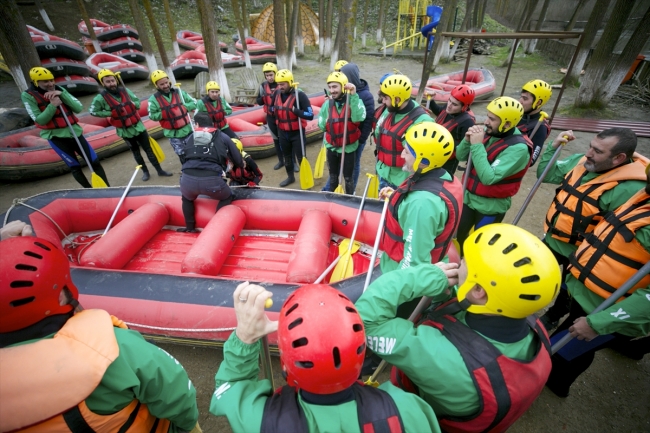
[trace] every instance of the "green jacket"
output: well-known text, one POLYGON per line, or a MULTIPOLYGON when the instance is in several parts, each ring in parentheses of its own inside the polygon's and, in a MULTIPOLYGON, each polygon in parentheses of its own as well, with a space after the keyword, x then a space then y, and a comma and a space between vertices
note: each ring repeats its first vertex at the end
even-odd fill
MULTIPOLYGON (((398 220, 403 231, 404 247, 404 256, 399 263, 393 260, 385 253, 381 255, 380 266, 383 274, 397 269, 405 269, 409 267, 431 262, 431 251, 435 239, 443 230, 448 218, 449 214, 446 204, 442 198, 426 191, 411 191, 404 197, 398 209, 398 220)), ((451 175, 445 172, 442 178, 446 180, 452 180, 451 175)))
MULTIPOLYGON (((411 174, 402 170, 402 167, 391 167, 378 160, 376 164, 376 171, 379 176, 395 186, 398 186, 411 174)), ((375 140, 378 147, 381 134, 382 126, 389 113, 388 109, 385 109, 379 119, 374 132, 375 140)), ((415 125, 426 121, 431 122, 435 121, 427 114, 423 114, 416 118, 411 125, 415 125)), ((408 112, 401 114, 396 114, 393 122, 398 122, 409 113, 408 112)), ((417 108, 418 104, 415 104, 413 109, 417 108)))
MULTIPOLYGON (((350 113, 350 118, 352 122, 363 122, 366 117, 366 110, 362 100, 359 97, 356 93, 349 97, 350 113)), ((321 107, 318 117, 318 125, 321 130, 325 131, 329 116, 329 109, 331 101, 328 97, 321 107)), ((346 145, 345 150, 346 153, 351 153, 356 151, 360 142, 358 140, 353 143, 346 145)), ((323 140, 327 149, 336 152, 340 154, 342 151, 342 147, 336 147, 327 142, 325 134, 323 140)), ((335 107, 339 115, 344 108, 344 98, 342 102, 335 101, 335 107)), ((350 125, 348 125, 348 130, 349 132, 350 125)))
MULTIPOLYGON (((599 208, 605 211, 613 211, 619 207, 632 197, 637 192, 645 187, 645 182, 634 180, 629 181, 622 182, 610 190, 602 194, 599 199, 599 208)), ((544 179, 544 183, 557 184, 561 184, 567 174, 574 169, 585 154, 575 154, 563 160, 558 160, 549 171, 544 179)), ((553 251, 565 257, 568 257, 577 250, 578 247, 554 238, 548 232, 545 236, 544 241, 553 251)), ((537 168, 537 176, 540 177, 556 150, 549 144, 541 156, 539 164, 537 168)), ((594 172, 589 172, 581 179, 581 184, 587 183, 600 175, 594 172)), ((551 223, 556 224, 554 219, 551 223)))
MULTIPOLYGON (((149 116, 151 120, 158 121, 162 120, 162 112, 154 93, 148 100, 148 106, 149 116)), ((193 132, 192 126, 188 124, 179 129, 163 129, 164 136, 168 138, 181 138, 187 136, 193 132)), ((184 105, 189 112, 196 109, 196 100, 184 91, 181 89, 182 98, 185 102, 184 105)), ((169 102, 171 102, 171 91, 170 94, 162 96, 169 102)), ((178 89, 172 89, 172 91, 178 91, 178 89)))
MULTIPOLYGON (((196 100, 196 112, 203 112, 207 113, 208 111, 202 98, 196 100)), ((224 111, 225 115, 229 115, 232 114, 232 108, 226 100, 222 97, 220 97, 222 106, 224 111)), ((226 122, 226 125, 220 129, 224 130, 230 126, 226 122)), ((216 104, 215 101, 212 101, 212 105, 216 108, 216 104)))
MULTIPOLYGON (((274 391, 267 380, 258 380, 260 343, 244 344, 233 332, 224 345, 224 358, 215 377, 216 389, 210 402, 210 413, 219 416, 226 416, 234 433, 247 432, 256 433, 260 431, 265 403, 274 391)), ((361 433, 359 428, 356 403, 354 401, 330 406, 311 404, 304 401, 299 395, 298 399, 311 433, 361 433)), ((416 396, 399 389, 386 382, 379 387, 388 393, 393 399, 400 413, 406 432, 441 432, 434 413, 426 403, 416 396)))
MULTIPOLYGON (((196 399, 196 391, 184 368, 167 352, 145 341, 141 334, 135 331, 118 328, 113 328, 119 349, 119 357, 110 364, 96 389, 86 398, 85 402, 90 410, 100 415, 113 414, 124 408, 135 399, 146 405, 150 413, 159 418, 170 419, 170 433, 192 430, 198 421, 198 409, 196 399)), ((38 340, 30 340, 19 344, 29 344, 38 340)), ((53 334, 45 338, 53 338, 53 334)))
MULTIPOLYGON (((35 98, 25 91, 21 93, 21 98, 29 115, 36 124, 45 125, 51 120, 58 108, 49 103, 45 110, 41 112, 35 98)), ((65 106, 65 113, 69 115, 71 110, 75 114, 83 111, 83 106, 78 99, 73 96, 65 89, 58 86, 55 89, 62 92, 60 98, 65 106)), ((51 129, 40 129, 40 136, 48 141, 51 137, 69 138, 74 137, 67 126, 63 128, 51 129)), ((72 127, 77 137, 83 134, 82 127, 75 123, 72 127)))
MULTIPOLYGON (((485 145, 481 143, 472 145, 467 139, 463 139, 456 148, 456 156, 459 161, 467 161, 470 151, 473 166, 481 183, 485 185, 493 185, 508 177, 517 173, 528 166, 530 159, 530 155, 527 145, 521 143, 508 147, 499 154, 492 164, 488 163, 486 148, 500 138, 491 137, 485 145)), ((464 204, 484 215, 505 214, 511 206, 511 197, 503 198, 491 198, 479 196, 467 191, 464 195, 464 204)), ((522 135, 516 127, 513 135, 522 135)))
MULTIPOLYGON (((403 371, 419 388, 421 397, 430 405, 439 417, 452 416, 471 416, 480 410, 480 402, 475 386, 459 351, 437 328, 426 326, 417 327, 410 321, 395 317, 397 306, 408 301, 425 296, 431 297, 433 303, 448 301, 451 297, 447 278, 439 267, 431 264, 424 264, 382 275, 370 285, 357 301, 355 305, 364 322, 367 339, 367 346, 385 360, 403 371)), ((507 357, 522 360, 532 360, 536 351, 536 340, 532 330, 526 337, 514 343, 502 343, 486 338, 507 357)), ((465 324, 466 311, 454 316, 465 324)))
MULTIPOLYGON (((93 100, 89 108, 90 114, 97 117, 102 117, 106 118, 111 117, 111 108, 104 97, 100 92, 93 100)), ((125 128, 116 128, 116 132, 119 137, 130 138, 138 135, 146 130, 144 125, 140 120, 136 125, 125 128)), ((139 109, 141 105, 139 98, 127 88, 125 88, 129 97, 137 109, 139 109)), ((122 102, 120 95, 112 95, 117 101, 122 102)))

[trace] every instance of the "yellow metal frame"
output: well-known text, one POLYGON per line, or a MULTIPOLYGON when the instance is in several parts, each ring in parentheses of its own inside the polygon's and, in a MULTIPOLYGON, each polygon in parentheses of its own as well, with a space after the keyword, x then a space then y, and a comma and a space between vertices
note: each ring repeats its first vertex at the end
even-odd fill
POLYGON ((418 34, 421 38, 417 44, 426 43, 426 39, 419 33, 418 20, 420 20, 420 28, 429 22, 429 18, 426 14, 427 1, 423 0, 400 0, 398 10, 398 18, 396 36, 395 42, 385 47, 394 46, 394 51, 396 52, 404 48, 404 42, 408 41, 412 52, 414 50, 416 43, 415 39, 418 34), (407 22, 402 23, 403 20, 411 20, 411 25, 407 22))

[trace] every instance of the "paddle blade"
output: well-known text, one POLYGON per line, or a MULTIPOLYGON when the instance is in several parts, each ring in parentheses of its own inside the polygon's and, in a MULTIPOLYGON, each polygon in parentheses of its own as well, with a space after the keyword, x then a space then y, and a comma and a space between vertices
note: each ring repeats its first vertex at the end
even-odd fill
POLYGON ((319 179, 323 177, 325 163, 326 161, 326 150, 324 146, 322 146, 320 151, 319 152, 314 168, 314 177, 315 179, 319 179))
POLYGON ((378 199, 378 193, 379 185, 378 176, 367 173, 366 175, 370 178, 370 183, 368 189, 367 197, 370 198, 378 199))
POLYGON ((314 185, 314 180, 311 167, 306 157, 303 157, 300 167, 300 179, 301 189, 306 190, 312 188, 314 185))
POLYGON ((159 163, 163 162, 165 159, 165 155, 163 151, 158 143, 154 138, 150 137, 149 138, 149 143, 152 150, 156 158, 159 163))
POLYGON ((106 188, 108 187, 104 180, 98 175, 97 174, 93 172, 91 175, 91 184, 93 188, 106 188))
POLYGON ((379 387, 379 382, 375 381, 371 381, 371 377, 370 377, 364 382, 366 386, 367 385, 372 386, 376 388, 379 387))
POLYGON ((353 275, 353 270, 354 266, 352 262, 352 259, 350 251, 346 251, 341 257, 341 258, 334 269, 332 275, 330 279, 330 284, 350 277, 353 275))
POLYGON ((342 186, 339 184, 335 190, 334 192, 337 193, 341 194, 345 194, 345 192, 342 186))

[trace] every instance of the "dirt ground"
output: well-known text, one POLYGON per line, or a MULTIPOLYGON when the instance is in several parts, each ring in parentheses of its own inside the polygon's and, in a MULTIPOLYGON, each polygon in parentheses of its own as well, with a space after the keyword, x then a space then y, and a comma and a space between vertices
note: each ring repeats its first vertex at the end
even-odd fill
MULTIPOLYGON (((598 352, 594 364, 574 385, 568 398, 561 400, 545 389, 532 407, 509 431, 516 432, 541 432, 556 431, 579 432, 650 432, 650 357, 646 356, 642 361, 633 361, 609 350, 598 352)), ((201 425, 205 432, 229 432, 230 428, 225 418, 216 418, 208 413, 211 395, 214 390, 214 377, 222 357, 221 349, 161 344, 184 365, 197 389, 201 425)), ((384 58, 359 55, 353 60, 359 64, 362 77, 369 81, 372 93, 376 92, 378 77, 396 68, 413 79, 419 79, 422 66, 421 60, 384 58)), ((0 191, 0 211, 4 212, 10 207, 13 200, 52 190, 77 188, 79 184, 69 174, 37 181, 2 185, 0 191)), ((525 61, 518 57, 511 73, 505 95, 517 97, 522 84, 533 78, 542 78, 552 83, 562 78, 558 65, 544 59, 534 62, 525 61)), ((294 70, 294 75, 306 92, 315 92, 324 88, 329 65, 316 62, 316 55, 312 54, 299 61, 299 68, 294 70)), ((537 193, 520 223, 522 227, 538 235, 543 235, 542 221, 554 193, 554 185, 543 185, 537 193)), ((102 161, 112 186, 126 185, 136 165, 129 151, 102 161)), ((155 175, 146 183, 137 178, 135 185, 178 185, 179 161, 174 157, 167 140, 161 138, 160 143, 168 156, 162 167, 175 173, 174 177, 160 178, 155 175)), ((273 157, 257 161, 264 174, 263 186, 276 187, 285 176, 284 170, 274 171, 272 167, 278 161, 273 157)), ((505 222, 512 221, 535 181, 535 173, 532 169, 527 174, 505 222)), ((5 107, 20 106, 19 95, 13 83, 3 82, 0 86, 0 106, 5 107)), ((486 56, 475 56, 472 61, 472 67, 486 65, 495 75, 499 92, 505 75, 505 68, 494 67, 486 56)), ((622 119, 648 120, 648 112, 624 105, 615 109, 622 119)), ((585 152, 593 133, 577 133, 578 139, 564 152, 585 152)), ((362 172, 374 172, 373 146, 367 146, 362 159, 362 172)), ((129 87, 141 98, 151 94, 152 88, 144 81, 129 87)), ((638 152, 650 157, 650 139, 639 139, 638 152)), ((315 142, 308 147, 308 159, 313 167, 319 147, 315 142)), ((462 62, 439 67, 440 73, 462 69, 462 62)), ((577 89, 567 89, 562 106, 572 103, 577 89)), ((473 108, 481 121, 484 117, 486 103, 476 103, 473 108)), ((276 383, 281 383, 278 360, 274 359, 276 383)), ((326 179, 317 179, 313 190, 320 190, 326 179)), ((83 97, 82 101, 87 108, 92 97, 83 97)), ((362 193, 364 185, 361 180, 356 193, 362 193)), ((261 76, 261 66, 256 66, 257 73, 261 76)), ((192 88, 188 80, 184 88, 192 88)), ((291 187, 300 188, 297 182, 291 187)), ((554 137, 560 131, 552 131, 554 137)), ((550 104, 555 102, 555 94, 550 104)))

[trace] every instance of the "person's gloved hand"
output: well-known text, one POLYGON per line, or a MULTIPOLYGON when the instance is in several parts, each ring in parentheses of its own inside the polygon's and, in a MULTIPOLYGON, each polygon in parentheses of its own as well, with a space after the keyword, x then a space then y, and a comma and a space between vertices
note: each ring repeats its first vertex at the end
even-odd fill
POLYGON ((23 236, 33 236, 33 232, 32 227, 24 222, 17 220, 10 222, 0 229, 0 240, 4 240, 12 237, 23 236))
POLYGON ((300 110, 296 107, 292 107, 292 113, 296 115, 297 116, 299 116, 302 112, 302 110, 300 110))
POLYGON ((256 187, 258 186, 255 182, 251 181, 249 181, 247 185, 249 186, 247 187, 256 187))

